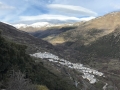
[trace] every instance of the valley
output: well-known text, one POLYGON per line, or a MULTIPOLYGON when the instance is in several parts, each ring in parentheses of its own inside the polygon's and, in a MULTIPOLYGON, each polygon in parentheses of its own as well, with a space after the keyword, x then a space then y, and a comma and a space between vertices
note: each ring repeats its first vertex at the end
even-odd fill
POLYGON ((0 83, 5 84, 5 85, 0 86, 5 88, 6 83, 4 81, 8 79, 7 76, 9 71, 13 69, 20 70, 22 73, 27 72, 25 76, 32 80, 33 85, 45 85, 48 89, 53 90, 119 90, 120 88, 120 16, 120 12, 113 12, 106 15, 87 21, 83 21, 75 23, 64 24, 56 25, 52 25, 46 22, 42 23, 37 23, 29 25, 22 24, 14 25, 16 28, 10 25, 0 22, 1 41, 0 43, 1 47, 1 51, 2 51, 0 55, 1 59, 1 65, 3 65, 5 59, 4 69, 0 71, 2 81, 0 83), (4 80, 2 77, 3 71, 6 79, 4 80), (14 51, 14 56, 10 51, 10 49, 14 51), (1 57, 5 55, 9 57, 1 57), (7 63, 7 59, 8 61, 10 63, 7 63))
POLYGON ((88 79, 91 84, 94 84, 96 81, 97 83, 97 81, 94 75, 103 76, 103 73, 97 71, 83 66, 83 64, 76 63, 72 63, 66 60, 62 59, 61 59, 57 56, 54 55, 50 53, 44 52, 46 53, 39 53, 31 54, 31 56, 38 58, 43 58, 41 59, 47 58, 48 60, 48 61, 56 63, 58 63, 58 66, 62 67, 59 65, 67 66, 69 68, 74 69, 84 74, 83 75, 82 77, 85 79, 88 79))

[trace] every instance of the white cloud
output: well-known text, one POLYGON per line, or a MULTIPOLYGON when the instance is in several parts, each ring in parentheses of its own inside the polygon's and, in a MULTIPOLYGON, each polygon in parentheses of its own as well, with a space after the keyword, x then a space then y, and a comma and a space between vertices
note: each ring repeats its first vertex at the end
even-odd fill
POLYGON ((0 3, 0 10, 8 10, 15 9, 15 7, 7 5, 1 2, 0 3))
POLYGON ((30 23, 29 24, 37 22, 42 22, 45 21, 43 22, 56 23, 66 23, 75 22, 84 21, 88 21, 95 18, 96 17, 89 17, 81 18, 73 17, 62 15, 58 15, 48 14, 44 14, 44 15, 30 16, 22 16, 20 17, 20 21, 17 23, 28 23, 26 24, 30 23))
POLYGON ((62 21, 71 20, 79 21, 80 19, 76 17, 71 17, 62 15, 58 15, 46 14, 42 14, 44 15, 32 16, 22 16, 19 18, 23 21, 27 21, 25 20, 29 21, 38 20, 58 20, 62 21))
MULTIPOLYGON (((13 23, 24 22, 22 21, 30 23, 35 22, 41 21, 44 22, 44 21, 49 22, 59 23, 81 21, 81 18, 78 18, 80 17, 93 16, 97 15, 96 13, 90 10, 79 6, 80 4, 78 2, 77 0, 74 4, 73 1, 74 0, 70 0, 68 4, 67 2, 68 2, 67 0, 63 0, 62 2, 59 0, 20 0, 19 2, 15 0, 12 0, 11 4, 10 2, 9 4, 9 0, 6 0, 2 1, 0 0, 1 2, 0 3, 0 20, 6 22, 13 23), (59 1, 60 2, 62 3, 60 5, 59 1), (55 4, 55 3, 59 3, 59 4, 55 4), (75 4, 77 3, 79 4, 75 4), (77 7, 76 5, 77 5, 78 5, 77 7), (31 16, 32 15, 34 16, 31 16)), ((86 20, 86 19, 87 18, 82 18, 82 19, 86 20)), ((88 20, 88 17, 87 19, 88 20)))
POLYGON ((88 21, 93 19, 97 17, 87 17, 85 18, 80 18, 80 21, 88 21))
POLYGON ((55 10, 59 12, 70 14, 74 14, 75 15, 76 14, 82 16, 97 16, 97 13, 86 8, 79 6, 70 5, 56 4, 51 4, 47 6, 47 7, 55 10))
POLYGON ((7 22, 8 17, 10 20, 11 16, 14 16, 10 14, 12 13, 13 14, 12 12, 16 9, 14 8, 16 7, 10 6, 1 2, 0 3, 0 21, 5 22, 7 22))

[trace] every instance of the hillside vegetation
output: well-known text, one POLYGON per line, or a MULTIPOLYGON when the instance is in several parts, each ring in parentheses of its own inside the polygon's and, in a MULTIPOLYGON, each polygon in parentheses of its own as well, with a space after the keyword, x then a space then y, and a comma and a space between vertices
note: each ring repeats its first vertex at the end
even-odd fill
POLYGON ((76 48, 78 50, 81 52, 88 53, 88 54, 92 53, 96 55, 98 57, 104 57, 115 58, 119 58, 120 60, 120 27, 118 28, 116 28, 114 32, 111 33, 100 38, 94 42, 86 46, 84 46, 76 48))
POLYGON ((11 70, 19 71, 19 70, 26 75, 26 78, 29 78, 32 82, 34 84, 41 85, 45 85, 51 90, 76 90, 76 88, 71 86, 68 82, 56 75, 52 73, 48 70, 46 69, 42 63, 35 63, 30 56, 25 53, 26 46, 13 43, 14 42, 6 41, 0 34, 0 82, 1 88, 7 88, 7 84, 11 70))

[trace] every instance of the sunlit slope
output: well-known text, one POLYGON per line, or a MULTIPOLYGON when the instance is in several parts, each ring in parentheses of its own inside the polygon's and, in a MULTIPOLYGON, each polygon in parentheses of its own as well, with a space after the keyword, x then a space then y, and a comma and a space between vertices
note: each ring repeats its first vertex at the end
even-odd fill
POLYGON ((79 25, 77 28, 64 32, 59 35, 55 37, 48 41, 51 42, 53 44, 59 44, 57 43, 61 44, 67 42, 76 42, 74 41, 83 42, 85 44, 89 44, 89 43, 94 41, 100 37, 101 37, 110 33, 116 29, 114 28, 117 28, 120 24, 120 12, 112 12, 114 13, 110 13, 101 17, 96 18, 87 22, 82 22, 74 24, 75 26, 76 24, 79 25), (59 40, 60 38, 60 42, 59 40))

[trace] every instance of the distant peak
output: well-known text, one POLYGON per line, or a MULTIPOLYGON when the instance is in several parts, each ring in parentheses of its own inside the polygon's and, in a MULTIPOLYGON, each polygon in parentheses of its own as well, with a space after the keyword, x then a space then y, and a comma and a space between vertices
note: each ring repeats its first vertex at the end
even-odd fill
POLYGON ((29 27, 38 28, 46 27, 50 27, 63 26, 72 26, 74 24, 72 23, 59 24, 54 24, 47 22, 35 22, 37 23, 29 24, 14 24, 13 26, 19 29, 20 28, 25 28, 29 27))
POLYGON ((15 26, 17 28, 21 28, 34 27, 34 28, 43 27, 50 24, 51 23, 45 22, 35 22, 37 23, 29 24, 16 24, 12 25, 15 26))

